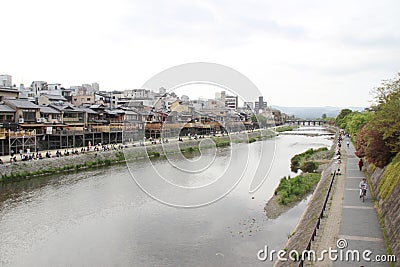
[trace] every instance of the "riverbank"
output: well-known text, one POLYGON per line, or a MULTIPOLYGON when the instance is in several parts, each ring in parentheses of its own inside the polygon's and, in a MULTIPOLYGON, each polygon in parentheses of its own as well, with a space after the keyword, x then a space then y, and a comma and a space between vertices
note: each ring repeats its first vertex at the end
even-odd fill
POLYGON ((320 181, 321 175, 317 173, 307 173, 305 174, 301 174, 293 178, 282 178, 280 183, 276 190, 274 195, 267 203, 264 208, 265 211, 269 219, 274 219, 278 217, 282 214, 289 210, 311 194, 315 190, 316 184, 320 181))
POLYGON ((302 153, 294 155, 291 159, 291 171, 296 172, 300 169, 303 173, 295 177, 283 177, 278 186, 273 197, 269 199, 264 208, 268 217, 273 219, 277 217, 299 203, 299 202, 311 194, 314 190, 321 177, 322 171, 326 168, 330 158, 332 157, 332 152, 325 147, 315 149, 310 149, 302 153))
POLYGON ((91 151, 74 155, 50 158, 45 158, 40 160, 20 161, 15 164, 0 165, 0 182, 12 182, 24 179, 30 179, 36 177, 49 175, 57 173, 65 173, 82 170, 86 170, 91 168, 111 165, 125 162, 127 160, 138 160, 145 157, 159 157, 168 154, 194 151, 199 150, 199 145, 202 148, 213 147, 211 146, 220 147, 228 146, 234 143, 249 143, 266 139, 271 138, 276 135, 272 131, 268 130, 259 130, 250 132, 234 133, 222 136, 209 136, 203 139, 185 139, 181 142, 175 140, 168 143, 158 144, 148 144, 144 146, 131 147, 115 146, 114 149, 103 151, 91 151), (213 142, 208 144, 200 144, 204 140, 209 140, 213 142))
POLYGON ((328 159, 332 156, 328 149, 325 147, 320 147, 322 148, 314 149, 309 149, 306 151, 302 153, 295 155, 291 160, 291 171, 296 173, 299 169, 304 172, 312 172, 317 170, 320 164, 326 163, 330 161, 328 159))

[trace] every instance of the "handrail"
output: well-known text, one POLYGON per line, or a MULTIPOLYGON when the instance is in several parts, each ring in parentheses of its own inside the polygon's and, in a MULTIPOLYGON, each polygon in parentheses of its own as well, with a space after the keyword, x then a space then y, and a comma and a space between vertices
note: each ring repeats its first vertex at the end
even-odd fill
MULTIPOLYGON (((333 184, 336 175, 336 171, 334 171, 332 178, 330 182, 329 187, 327 191, 323 206, 313 229, 311 236, 307 244, 306 249, 307 251, 311 249, 311 244, 314 240, 315 237, 317 233, 317 229, 319 229, 321 221, 321 220, 323 217, 330 194, 333 184)), ((303 267, 304 265, 304 259, 302 258, 301 257, 298 267, 303 267)))

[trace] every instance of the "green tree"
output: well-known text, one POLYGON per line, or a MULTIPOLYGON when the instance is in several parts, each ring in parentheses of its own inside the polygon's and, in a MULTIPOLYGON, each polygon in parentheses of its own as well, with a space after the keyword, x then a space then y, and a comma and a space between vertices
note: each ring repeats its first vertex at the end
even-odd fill
POLYGON ((388 95, 385 101, 379 105, 379 107, 375 113, 371 122, 371 127, 372 127, 382 133, 382 137, 385 143, 388 147, 392 153, 396 153, 397 154, 400 150, 400 91, 395 91, 388 95))
POLYGON ((348 109, 342 109, 336 118, 336 125, 339 126, 342 122, 342 121, 345 117, 351 113, 352 113, 352 110, 348 109))
POLYGON ((357 155, 366 157, 368 161, 373 163, 379 167, 383 167, 390 163, 396 154, 400 152, 400 75, 397 78, 391 81, 384 81, 381 87, 375 88, 375 97, 376 105, 371 107, 371 111, 364 117, 360 117, 359 115, 349 114, 341 119, 341 123, 350 129, 354 130, 365 121, 369 122, 361 129, 357 138, 357 155))
POLYGON ((361 112, 363 113, 357 112, 352 112, 345 117, 341 126, 343 128, 349 133, 352 135, 357 135, 358 133, 365 124, 371 120, 372 114, 369 112, 361 112))

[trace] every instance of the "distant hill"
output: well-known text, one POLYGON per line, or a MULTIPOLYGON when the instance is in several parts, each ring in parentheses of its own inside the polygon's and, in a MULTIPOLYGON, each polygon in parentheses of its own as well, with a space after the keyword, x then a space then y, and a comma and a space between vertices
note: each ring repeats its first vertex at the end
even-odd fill
POLYGON ((326 114, 328 118, 329 117, 335 117, 339 114, 342 109, 346 108, 350 109, 354 111, 362 111, 366 108, 362 107, 329 107, 331 106, 323 107, 288 107, 276 106, 272 106, 270 107, 275 108, 289 115, 294 115, 295 117, 302 118, 306 119, 321 118, 322 114, 326 114))

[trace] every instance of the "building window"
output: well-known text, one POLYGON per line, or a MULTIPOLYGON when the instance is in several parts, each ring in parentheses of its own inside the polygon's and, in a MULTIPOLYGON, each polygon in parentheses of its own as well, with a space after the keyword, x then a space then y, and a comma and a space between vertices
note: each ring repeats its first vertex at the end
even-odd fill
POLYGON ((36 112, 32 111, 33 112, 29 111, 30 112, 26 111, 28 112, 23 112, 23 115, 24 121, 29 122, 35 122, 36 120, 36 112))
POLYGON ((13 122, 14 120, 14 115, 0 114, 0 122, 13 122))

